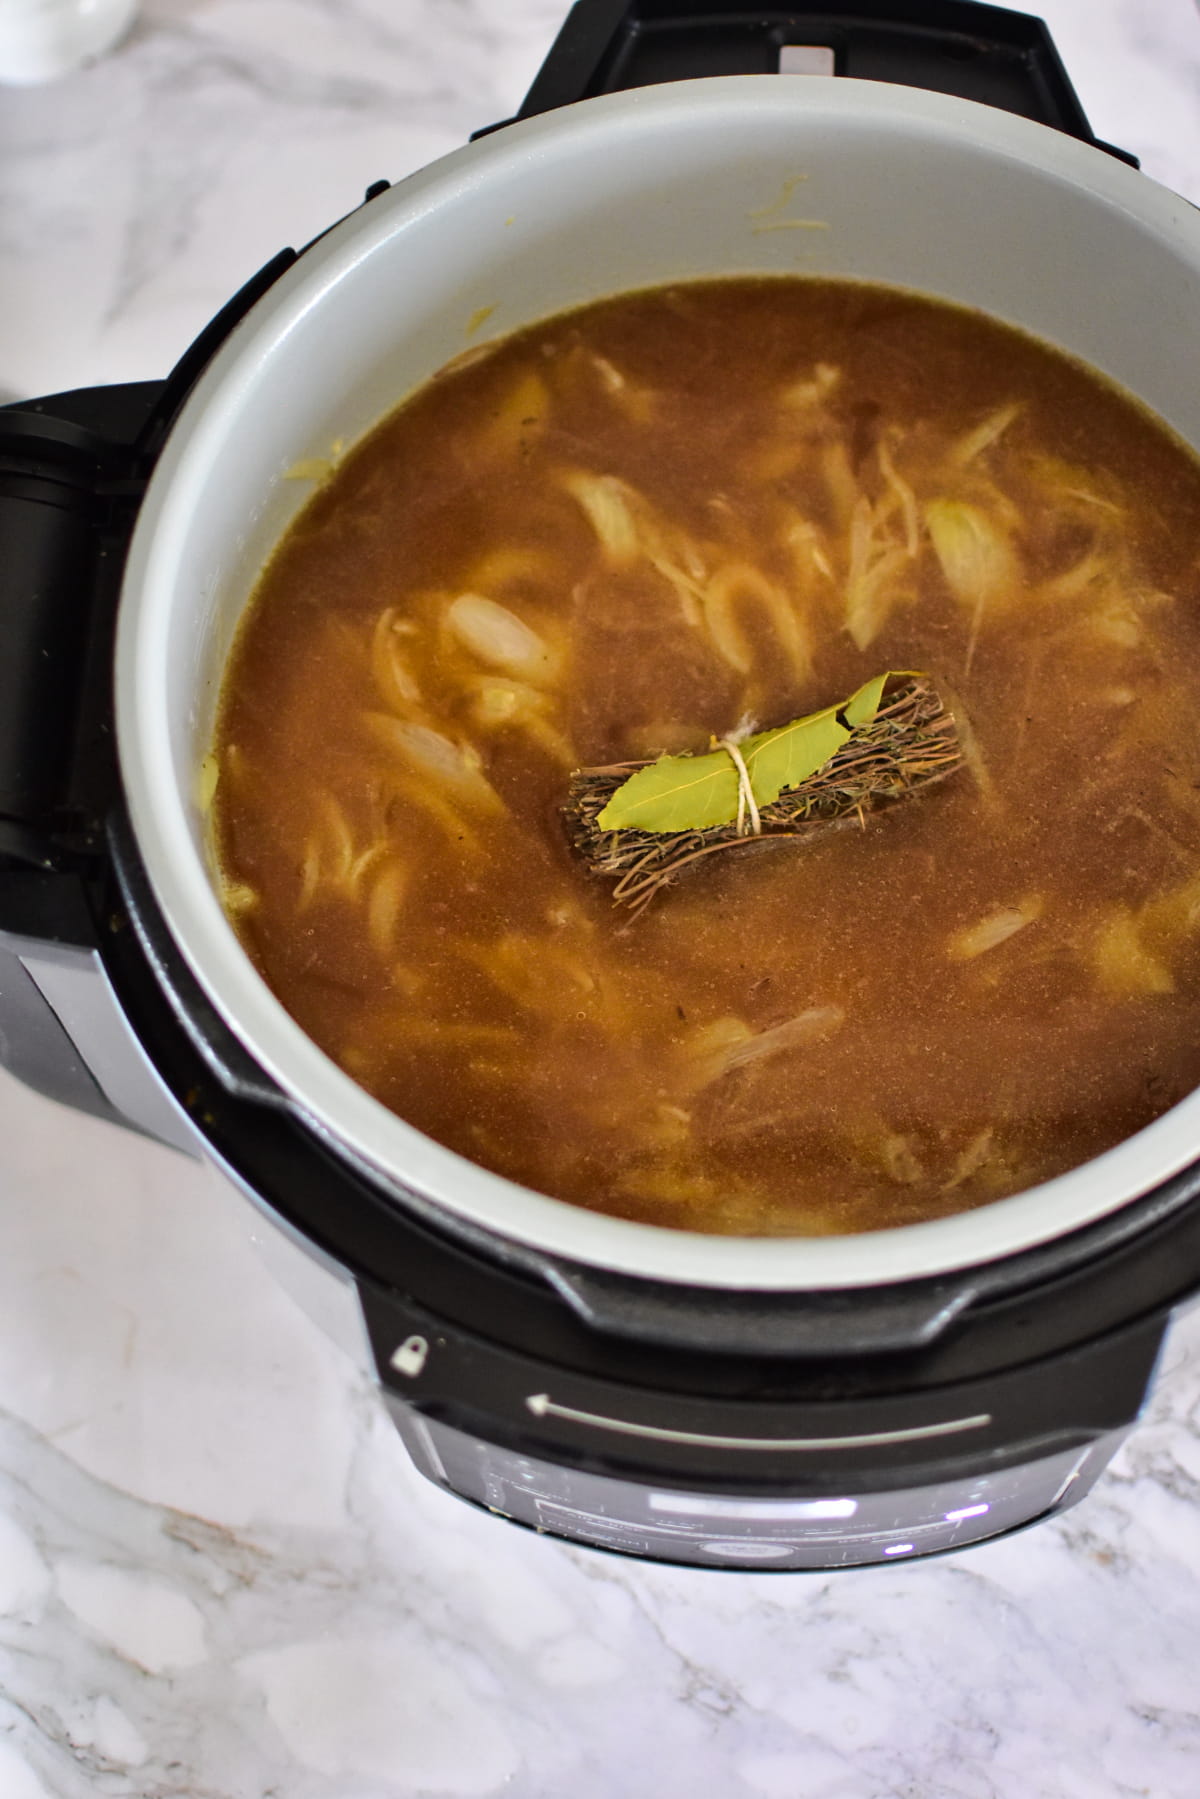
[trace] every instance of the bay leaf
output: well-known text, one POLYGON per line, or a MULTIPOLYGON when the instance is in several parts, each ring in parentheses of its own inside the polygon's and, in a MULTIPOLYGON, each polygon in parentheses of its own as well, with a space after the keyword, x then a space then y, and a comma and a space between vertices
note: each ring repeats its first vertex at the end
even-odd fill
POLYGON ((887 682, 894 678, 911 678, 916 671, 887 671, 860 687, 848 700, 842 710, 848 722, 856 728, 873 720, 878 711, 887 682))
MULTIPOLYGON (((600 830, 632 829, 658 833, 705 830, 734 822, 738 811, 738 777, 732 760, 724 748, 698 756, 663 757, 637 772, 617 790, 595 821, 600 830)), ((821 769, 852 735, 852 730, 874 719, 891 673, 887 671, 861 686, 847 701, 747 738, 740 746, 757 805, 765 806, 821 769)))
POLYGON ((852 735, 851 731, 840 717, 841 708, 835 706, 751 738, 741 746, 756 801, 760 806, 770 804, 784 790, 796 786, 825 765, 852 735))
POLYGON ((725 749, 698 756, 663 757, 635 773, 618 789, 595 821, 601 830, 632 829, 664 833, 711 828, 737 818, 738 778, 733 762, 725 749))

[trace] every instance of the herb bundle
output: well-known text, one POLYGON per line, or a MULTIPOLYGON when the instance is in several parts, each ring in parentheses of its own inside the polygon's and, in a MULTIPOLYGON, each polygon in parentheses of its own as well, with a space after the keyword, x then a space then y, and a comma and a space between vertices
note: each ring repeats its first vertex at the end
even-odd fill
POLYGON ((954 718, 927 675, 890 673, 874 678, 842 704, 737 742, 728 740, 704 756, 678 756, 578 770, 572 777, 564 816, 573 846, 595 875, 614 881, 613 902, 640 911, 682 872, 713 853, 786 838, 798 838, 856 819, 864 825, 867 812, 913 795, 955 773, 963 759, 954 718))

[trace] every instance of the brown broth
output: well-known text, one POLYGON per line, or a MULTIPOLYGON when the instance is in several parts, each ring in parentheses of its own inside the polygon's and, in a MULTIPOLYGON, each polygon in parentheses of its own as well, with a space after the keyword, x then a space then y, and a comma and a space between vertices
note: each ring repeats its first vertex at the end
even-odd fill
POLYGON ((1192 724, 1200 691, 1200 466, 1147 412, 1079 364, 984 316, 895 290, 798 278, 696 283, 610 300, 528 330, 446 369, 377 427, 314 494, 264 571, 232 655, 217 732, 213 839, 231 914, 255 964, 303 1029, 386 1106, 464 1156, 543 1192, 624 1217, 715 1233, 800 1234, 859 1231, 933 1218, 995 1200, 1079 1164, 1147 1124, 1200 1082, 1200 750, 1192 724), (560 816, 571 768, 699 746, 751 715, 761 729, 830 703, 885 669, 923 669, 955 695, 978 746, 969 772, 852 830, 710 858, 632 921, 570 852, 560 816), (788 1047, 758 1036, 811 1011, 817 1024, 788 1047), (478 631, 517 618, 499 659, 480 656, 478 631), (968 539, 956 596, 944 533, 956 524, 968 539), (606 547, 596 528, 603 497, 617 501, 606 547))

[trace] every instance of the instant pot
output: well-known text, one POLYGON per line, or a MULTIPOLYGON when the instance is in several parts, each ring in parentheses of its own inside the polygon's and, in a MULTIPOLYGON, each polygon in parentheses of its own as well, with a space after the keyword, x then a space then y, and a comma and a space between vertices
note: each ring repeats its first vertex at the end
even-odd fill
POLYGON ((776 1240, 703 1237, 596 1215, 528 1191, 468 1163, 385 1111, 307 1040, 258 978, 221 912, 206 865, 196 785, 226 651, 257 571, 308 492, 289 472, 351 440, 467 345, 611 292, 694 276, 811 272, 901 284, 987 310, 1102 368, 1200 446, 1200 364, 1184 349, 1200 309, 1200 213, 1137 173, 1135 159, 1095 140, 1041 22, 969 0, 864 0, 774 10, 734 0, 708 10, 676 0, 583 0, 571 13, 518 117, 395 186, 376 181, 361 207, 300 253, 284 249, 214 319, 167 380, 57 395, 0 410, 0 1059, 30 1087, 207 1160, 257 1208, 256 1234, 295 1292, 368 1362, 416 1466, 452 1493, 541 1532, 639 1556, 718 1568, 825 1569, 955 1550, 1060 1512, 1086 1493, 1140 1413, 1172 1315, 1200 1285, 1200 1095, 1082 1169, 961 1217, 854 1237, 776 1240))

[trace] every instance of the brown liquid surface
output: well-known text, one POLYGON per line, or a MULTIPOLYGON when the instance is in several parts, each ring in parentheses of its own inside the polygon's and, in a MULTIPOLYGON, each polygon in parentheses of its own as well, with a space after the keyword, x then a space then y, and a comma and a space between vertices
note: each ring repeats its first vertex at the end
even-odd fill
POLYGON ((231 912, 252 959, 303 1029, 384 1104, 466 1157, 542 1191, 614 1214, 697 1230, 754 1234, 852 1232, 942 1216, 1017 1191, 1088 1159, 1153 1120, 1200 1081, 1200 466, 1143 411, 1078 365, 981 316, 881 288, 784 279, 688 285, 604 303, 521 334, 441 375, 378 427, 315 494, 265 571, 231 660, 218 733, 214 833, 231 912), (559 812, 572 768, 704 746, 750 715, 761 729, 831 703, 885 669, 923 670, 955 697, 975 741, 969 771, 850 830, 711 857, 632 921, 570 852, 559 812), (761 1035, 810 1014, 789 1040, 761 1035))

